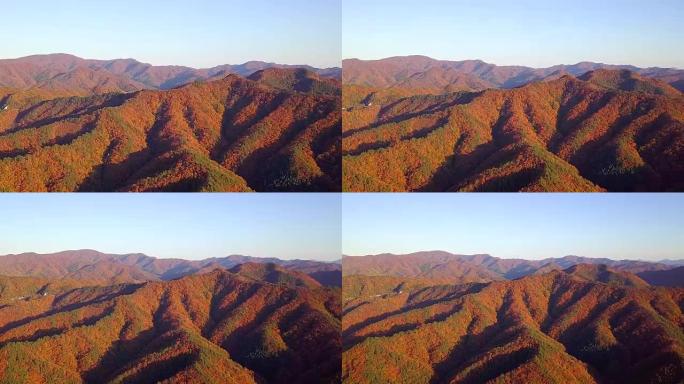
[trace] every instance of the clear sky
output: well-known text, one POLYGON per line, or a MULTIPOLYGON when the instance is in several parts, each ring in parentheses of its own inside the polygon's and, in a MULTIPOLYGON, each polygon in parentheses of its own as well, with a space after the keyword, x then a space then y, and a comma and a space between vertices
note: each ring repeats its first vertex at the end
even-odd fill
POLYGON ((307 64, 319 67, 339 66, 341 58, 341 0, 61 0, 34 0, 30 1, 3 1, 0 10, 2 21, 0 25, 0 58, 13 58, 35 54, 58 53, 70 53, 84 58, 99 59, 131 58, 158 65, 185 65, 195 67, 209 67, 221 64, 237 64, 252 60, 259 60, 289 64, 307 64))
POLYGON ((263 257, 296 258, 326 260, 340 259, 341 239, 341 196, 337 194, 298 194, 276 193, 213 194, 201 193, 175 194, 171 193, 151 194, 102 193, 94 194, 26 194, 1 194, 0 199, 0 254, 31 252, 45 253, 74 249, 92 249, 112 253, 131 253, 140 252, 157 257, 175 257, 189 259, 198 259, 239 254, 263 257))
POLYGON ((570 194, 539 193, 535 194, 469 193, 435 194, 413 193, 398 194, 344 194, 342 203, 343 215, 343 254, 358 255, 385 253, 406 253, 429 250, 441 250, 464 254, 485 253, 504 258, 516 257, 534 259, 572 255, 618 259, 641 259, 645 260, 684 259, 684 194, 620 194, 614 193, 570 194))
POLYGON ((479 59, 499 65, 524 65, 536 67, 545 67, 557 64, 572 64, 582 61, 602 62, 612 64, 631 64, 644 67, 651 66, 684 68, 684 0, 586 0, 564 1, 532 0, 373 0, 343 0, 343 58, 375 59, 393 56, 417 54, 450 60, 479 59))

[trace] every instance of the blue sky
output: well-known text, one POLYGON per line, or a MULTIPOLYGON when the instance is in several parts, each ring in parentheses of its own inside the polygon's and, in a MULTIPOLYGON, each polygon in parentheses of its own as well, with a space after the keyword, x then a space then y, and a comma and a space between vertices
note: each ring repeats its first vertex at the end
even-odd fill
POLYGON ((254 193, 238 194, 129 194, 121 193, 105 194, 1 194, 0 199, 0 254, 31 252, 45 253, 71 249, 95 249, 103 252, 120 253, 142 252, 152 256, 194 259, 240 254, 263 257, 295 258, 329 260, 339 259, 341 246, 341 196, 337 194, 258 194, 254 193))
POLYGON ((260 60, 291 64, 308 64, 320 67, 339 66, 341 58, 341 0, 184 0, 35 0, 31 1, 4 1, 0 10, 2 21, 0 25, 0 58, 12 58, 34 54, 57 53, 69 53, 86 58, 99 59, 132 58, 158 65, 167 64, 207 67, 223 64, 237 64, 252 60, 260 60))
POLYGON ((684 51, 682 41, 684 34, 684 3, 680 0, 591 0, 559 1, 537 0, 424 0, 420 1, 400 0, 343 0, 343 58, 374 59, 398 55, 421 54, 440 59, 479 59, 499 65, 523 65, 543 67, 559 64, 572 64, 582 61, 592 61, 613 64, 631 64, 644 67, 653 66, 684 68, 684 51))
POLYGON ((467 193, 444 194, 398 193, 394 194, 344 194, 342 203, 343 215, 343 253, 349 255, 373 254, 386 252, 403 253, 426 250, 443 250, 462 254, 485 253, 504 258, 518 257, 532 259, 570 255, 624 259, 658 260, 666 258, 684 259, 684 194, 566 194, 544 193, 537 194, 467 193))

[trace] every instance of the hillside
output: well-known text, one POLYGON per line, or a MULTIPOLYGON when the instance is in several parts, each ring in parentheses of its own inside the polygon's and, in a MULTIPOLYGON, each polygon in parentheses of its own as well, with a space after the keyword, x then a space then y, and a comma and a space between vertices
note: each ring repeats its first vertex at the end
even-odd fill
MULTIPOLYGON (((321 285, 335 287, 341 287, 341 266, 336 263, 330 263, 311 260, 283 260, 275 258, 263 258, 238 255, 198 260, 172 259, 162 259, 140 254, 108 254, 90 250, 76 250, 47 254, 26 253, 0 256, 0 276, 39 278, 45 280, 74 280, 85 281, 92 285, 110 285, 124 283, 140 283, 150 281, 177 279, 188 275, 211 272, 216 269, 229 269, 236 273, 241 270, 241 266, 254 271, 254 277, 261 281, 276 282, 278 276, 282 276, 282 271, 287 271, 286 276, 295 278, 302 282, 301 286, 321 285), (262 271, 261 266, 270 266, 262 271)), ((242 275, 250 276, 247 272, 242 275)))
POLYGON ((343 383, 519 383, 680 383, 684 378, 684 290, 672 288, 656 288, 632 283, 640 281, 639 277, 592 266, 579 266, 563 271, 553 271, 516 280, 476 284, 423 286, 377 295, 352 298, 345 295, 343 330, 343 383))
POLYGON ((0 131, 0 191, 335 191, 340 189, 341 168, 339 157, 341 116, 339 93, 333 92, 336 82, 296 70, 265 70, 255 81, 232 75, 219 80, 193 83, 171 90, 98 95, 87 97, 40 98, 41 94, 31 89, 31 98, 5 89, 0 97, 0 131), (280 83, 276 88, 270 79, 283 77, 287 71, 292 71, 307 79, 308 89, 300 88, 300 83, 280 83), (269 75, 270 71, 277 71, 277 75, 269 75))
POLYGON ((343 191, 684 191, 684 96, 666 83, 627 71, 601 70, 577 78, 566 75, 553 80, 535 82, 513 89, 435 94, 396 92, 345 85, 343 93, 351 90, 353 97, 344 95, 342 159, 344 170, 343 191))
MULTIPOLYGON (((251 273, 247 277, 240 271, 216 270, 206 274, 189 276, 174 281, 77 288, 64 292, 48 291, 0 306, 0 383, 136 383, 167 382, 222 383, 229 382, 252 383, 331 383, 339 381, 341 351, 339 290, 289 283, 299 278, 281 278, 276 282, 261 281, 251 273)), ((285 276, 286 271, 268 267, 285 276)), ((257 267, 248 267, 253 272, 257 267)))

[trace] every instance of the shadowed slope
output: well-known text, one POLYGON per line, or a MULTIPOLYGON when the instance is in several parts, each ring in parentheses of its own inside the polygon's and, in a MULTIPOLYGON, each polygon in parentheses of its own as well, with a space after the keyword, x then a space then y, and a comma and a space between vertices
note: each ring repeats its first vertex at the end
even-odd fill
POLYGON ((644 271, 638 274, 640 278, 646 281, 650 284, 656 286, 661 286, 684 287, 684 266, 682 266, 667 270, 651 271, 644 271))
POLYGON ((303 69, 297 69, 293 70, 289 69, 272 68, 261 70, 254 73, 247 78, 278 89, 285 90, 293 90, 301 92, 334 96, 339 96, 340 92, 340 85, 339 81, 329 78, 324 78, 313 72, 303 69))

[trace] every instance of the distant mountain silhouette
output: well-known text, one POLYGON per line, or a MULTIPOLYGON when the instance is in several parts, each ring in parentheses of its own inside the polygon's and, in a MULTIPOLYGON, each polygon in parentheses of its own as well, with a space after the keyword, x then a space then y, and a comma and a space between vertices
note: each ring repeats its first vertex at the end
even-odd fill
POLYGON ((339 79, 341 75, 341 68, 318 69, 307 65, 286 65, 256 61, 252 61, 237 65, 224 65, 203 69, 197 69, 181 66, 155 66, 139 62, 133 59, 97 60, 84 59, 68 54, 49 54, 47 55, 37 55, 14 59, 0 59, 0 87, 25 89, 30 88, 65 88, 74 89, 81 93, 89 92, 92 94, 117 91, 112 86, 107 87, 101 83, 119 82, 121 90, 128 92, 143 89, 171 89, 195 81, 208 80, 235 74, 245 77, 258 71, 270 68, 300 68, 315 72, 322 76, 339 79), (83 80, 75 82, 73 78, 95 76, 96 73, 100 80, 89 84, 83 84, 83 80))
MULTIPOLYGON (((510 280, 556 270, 575 271, 577 276, 584 273, 593 280, 608 282, 599 277, 605 275, 619 279, 619 273, 624 272, 640 275, 647 272, 672 270, 675 266, 661 263, 635 260, 614 260, 606 258, 593 258, 577 256, 569 256, 536 260, 498 258, 487 254, 460 255, 442 251, 426 251, 402 255, 386 254, 359 256, 345 256, 342 260, 342 269, 345 276, 359 275, 370 276, 389 276, 414 279, 422 279, 434 282, 455 284, 472 283, 479 283, 500 280, 510 280), (610 268, 610 275, 606 268, 610 268)), ((639 285, 638 278, 630 285, 639 285)))
POLYGON ((306 277, 298 277, 305 285, 312 285, 306 282, 312 279, 323 285, 330 286, 341 286, 341 264, 307 260, 283 260, 275 258, 262 258, 237 255, 199 260, 171 259, 160 259, 141 254, 128 254, 122 255, 101 253, 93 250, 75 250, 48 254, 25 253, 21 254, 0 256, 0 276, 28 277, 65 280, 83 280, 91 284, 108 285, 124 283, 140 283, 148 281, 170 280, 189 275, 212 271, 217 268, 229 269, 233 272, 248 276, 248 272, 239 272, 245 267, 262 281, 274 282, 267 275, 271 272, 276 275, 281 272, 281 267, 293 273, 286 275, 296 277, 301 273, 306 277), (268 265, 277 266, 263 271, 258 269, 268 265))
MULTIPOLYGON (((640 68, 630 65, 612 65, 589 62, 583 62, 572 65, 558 65, 546 68, 533 68, 522 66, 499 66, 478 60, 451 61, 434 59, 424 56, 401 56, 375 60, 369 60, 349 59, 343 60, 343 83, 380 88, 415 86, 408 80, 415 77, 446 78, 449 73, 459 74, 479 80, 484 87, 491 88, 514 88, 529 83, 566 74, 575 76, 579 76, 591 71, 604 69, 615 70, 627 70, 638 73, 642 76, 664 81, 683 92, 684 70, 669 68, 640 68)), ((439 82, 432 83, 443 88, 446 84, 439 82)), ((427 87, 425 83, 418 83, 417 88, 427 87)))
MULTIPOLYGON (((306 275, 271 264, 243 264, 230 270, 215 270, 174 280, 106 286, 75 285, 74 280, 55 280, 45 283, 36 278, 0 278, 0 361, 10 363, 0 365, 0 382, 121 383, 189 382, 198 383, 335 383, 340 381, 341 349, 340 327, 341 315, 339 289, 322 287, 306 275)), ((97 258, 102 256, 92 252, 80 252, 82 258, 97 258)), ((142 255, 126 255, 121 259, 142 258, 142 255)))

